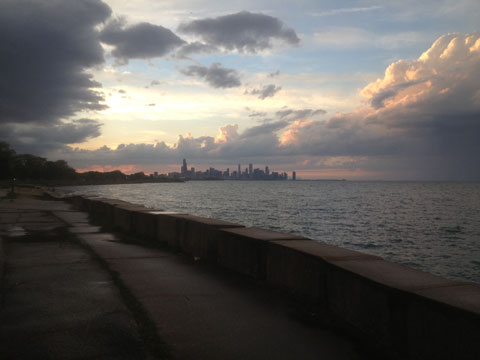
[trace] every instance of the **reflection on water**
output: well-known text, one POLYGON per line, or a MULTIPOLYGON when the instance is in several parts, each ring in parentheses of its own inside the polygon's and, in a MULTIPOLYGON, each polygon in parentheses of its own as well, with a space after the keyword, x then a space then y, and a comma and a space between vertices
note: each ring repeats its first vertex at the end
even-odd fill
POLYGON ((451 278, 480 282, 480 183, 389 182, 312 181, 280 182, 258 181, 194 181, 185 183, 148 184, 71 187, 78 192, 120 199, 158 209, 181 212, 221 219, 251 226, 255 226, 302 235, 310 238, 377 255, 393 261, 451 278))

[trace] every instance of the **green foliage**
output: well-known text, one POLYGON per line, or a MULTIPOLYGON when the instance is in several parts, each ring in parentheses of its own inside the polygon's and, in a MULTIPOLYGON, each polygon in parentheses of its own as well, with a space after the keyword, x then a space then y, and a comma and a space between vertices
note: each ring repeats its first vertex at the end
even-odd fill
POLYGON ((0 179, 9 179, 13 177, 13 162, 16 155, 15 150, 11 149, 8 143, 4 142, 0 142, 0 179))
POLYGON ((25 180, 61 180, 74 179, 77 175, 75 170, 69 166, 67 162, 63 160, 53 161, 48 161, 47 159, 29 154, 17 154, 14 150, 10 148, 9 144, 5 142, 0 142, 0 179, 10 179, 15 178, 25 180))
POLYGON ((18 154, 5 142, 0 142, 0 180, 11 180, 15 178, 18 180, 32 182, 45 182, 64 185, 81 184, 113 184, 130 183, 149 182, 172 181, 165 179, 155 179, 151 176, 147 176, 142 171, 131 175, 127 175, 118 170, 109 172, 103 172, 91 171, 83 173, 78 173, 63 160, 51 161, 44 158, 28 154, 18 154))
POLYGON ((106 172, 91 171, 83 173, 77 174, 77 177, 81 182, 90 184, 99 183, 123 183, 127 180, 127 175, 123 174, 121 171, 117 170, 116 171, 106 172))

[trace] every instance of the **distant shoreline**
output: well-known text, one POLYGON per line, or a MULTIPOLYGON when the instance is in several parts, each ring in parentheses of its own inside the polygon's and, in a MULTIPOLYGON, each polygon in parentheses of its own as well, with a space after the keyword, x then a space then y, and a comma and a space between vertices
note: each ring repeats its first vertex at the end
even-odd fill
MULTIPOLYGON (((15 182, 15 186, 26 187, 32 187, 39 186, 52 187, 75 186, 105 185, 117 185, 132 184, 155 183, 183 183, 186 181, 179 179, 173 179, 165 178, 157 179, 152 179, 133 180, 115 181, 90 181, 62 180, 58 181, 46 180, 33 180, 29 179, 24 181, 23 180, 19 180, 15 182)), ((6 180, 0 182, 0 187, 5 188, 12 188, 12 180, 4 181, 6 180)))

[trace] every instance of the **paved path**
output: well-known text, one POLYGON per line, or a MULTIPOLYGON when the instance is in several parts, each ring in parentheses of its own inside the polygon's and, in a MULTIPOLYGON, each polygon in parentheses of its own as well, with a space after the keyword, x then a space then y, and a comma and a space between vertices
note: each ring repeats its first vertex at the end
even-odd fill
POLYGON ((309 326, 296 318, 285 300, 251 281, 226 271, 192 262, 183 256, 166 251, 123 242, 112 234, 104 233, 89 224, 86 214, 73 211, 66 203, 20 198, 11 203, 4 200, 0 202, 0 217, 4 234, 17 231, 17 236, 9 237, 7 253, 6 290, 0 318, 0 343, 9 348, 13 359, 16 349, 32 354, 38 351, 48 353, 52 359, 63 358, 141 358, 145 355, 132 314, 127 310, 111 277, 90 256, 88 252, 74 241, 62 241, 65 237, 60 229, 67 229, 79 242, 87 245, 118 279, 117 282, 141 308, 141 314, 146 314, 173 357, 179 359, 361 359, 352 343, 336 334, 322 328, 309 326), (38 335, 40 340, 32 342, 26 351, 22 345, 38 335))
MULTIPOLYGON (((63 222, 53 214, 57 212, 64 214, 75 214, 66 203, 19 198, 12 201, 0 200, 0 227, 2 242, 7 254, 0 309, 0 356, 1 360, 14 359, 142 359, 148 358, 140 338, 135 318, 125 305, 120 294, 109 273, 76 241, 72 241, 63 222)), ((86 216, 78 214, 77 218, 86 221, 86 216)))

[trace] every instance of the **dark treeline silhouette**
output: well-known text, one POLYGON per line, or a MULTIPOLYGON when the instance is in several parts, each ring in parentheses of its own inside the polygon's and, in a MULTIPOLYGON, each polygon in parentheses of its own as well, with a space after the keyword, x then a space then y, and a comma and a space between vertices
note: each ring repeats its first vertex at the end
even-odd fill
POLYGON ((106 184, 136 183, 147 182, 156 182, 175 181, 175 179, 159 178, 154 178, 141 172, 129 175, 127 175, 118 170, 109 172, 105 172, 91 171, 82 173, 78 173, 63 160, 51 161, 44 158, 28 154, 18 154, 5 142, 0 142, 0 180, 5 182, 13 180, 34 183, 42 183, 56 185, 106 184))

